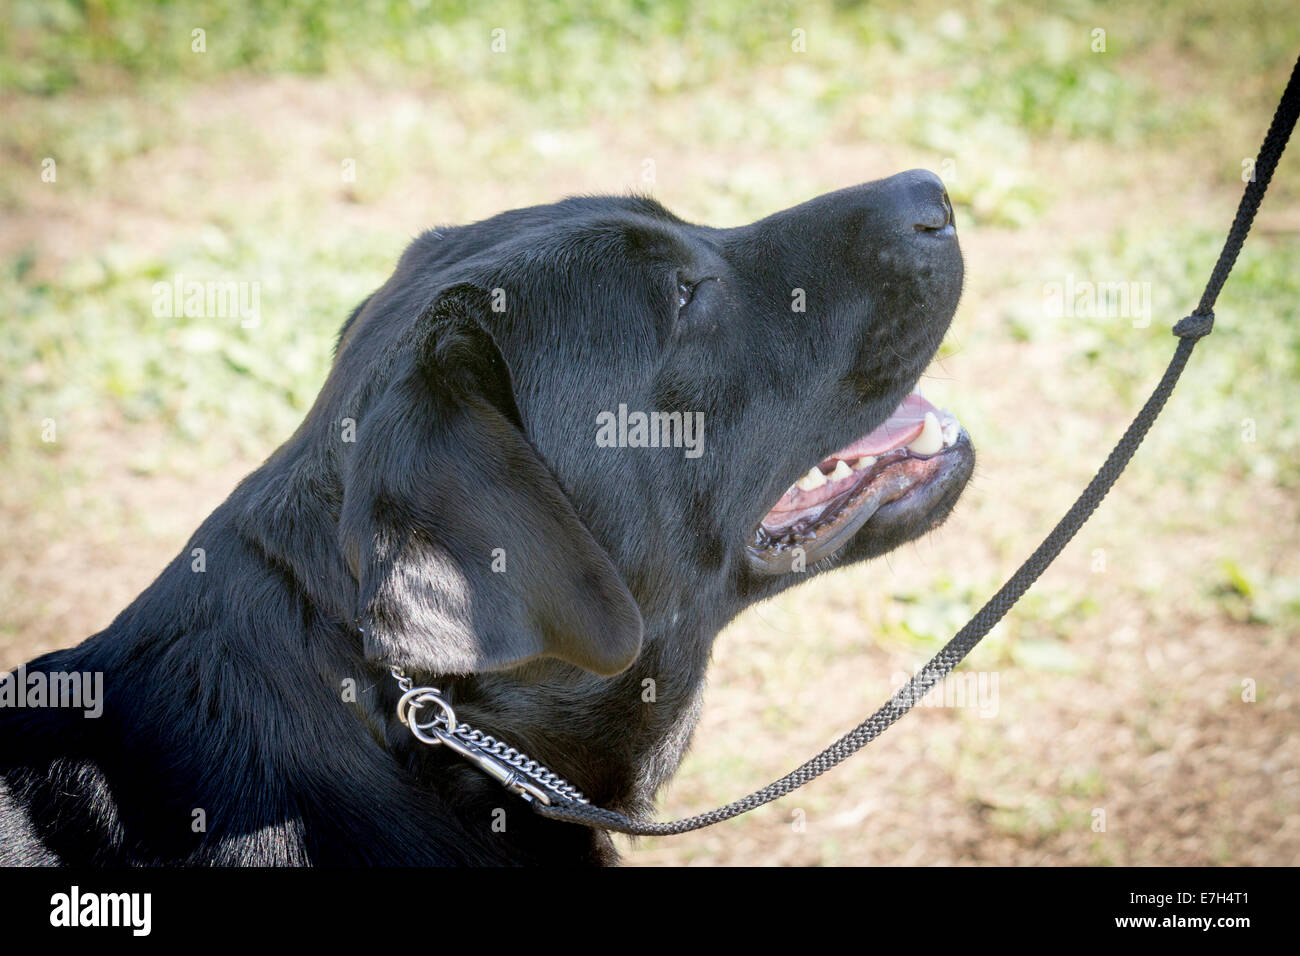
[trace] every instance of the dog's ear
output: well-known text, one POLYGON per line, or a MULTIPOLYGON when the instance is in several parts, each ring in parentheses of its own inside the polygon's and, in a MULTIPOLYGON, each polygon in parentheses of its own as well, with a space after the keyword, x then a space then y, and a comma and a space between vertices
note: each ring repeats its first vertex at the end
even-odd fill
POLYGON ((539 657, 555 657, 604 676, 626 669, 639 654, 643 627, 639 609, 606 552, 598 545, 523 432, 507 365, 482 320, 488 297, 474 286, 460 285, 443 291, 425 311, 390 363, 391 376, 357 421, 355 443, 343 462, 344 496, 340 519, 341 544, 359 584, 358 611, 368 658, 435 673, 468 673, 509 668, 539 657))

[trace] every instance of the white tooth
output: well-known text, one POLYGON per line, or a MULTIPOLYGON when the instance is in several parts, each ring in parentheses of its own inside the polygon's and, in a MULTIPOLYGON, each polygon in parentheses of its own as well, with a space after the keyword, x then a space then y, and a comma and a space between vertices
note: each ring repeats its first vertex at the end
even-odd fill
POLYGON ((831 481, 849 477, 853 472, 845 461, 839 459, 835 468, 829 477, 831 481))
POLYGON ((923 429, 916 439, 908 446, 909 450, 918 454, 928 455, 933 454, 941 450, 943 446, 943 437, 937 418, 933 412, 926 412, 924 420, 923 429))
POLYGON ((865 456, 858 459, 853 465, 853 469, 859 471, 868 469, 875 464, 877 460, 876 456, 865 456))
POLYGON ((827 483, 827 478, 818 467, 814 466, 807 474, 796 483, 797 487, 805 491, 811 491, 823 486, 827 483))
POLYGON ((942 434, 945 447, 954 445, 958 437, 958 425, 954 422, 950 421, 943 426, 942 434))

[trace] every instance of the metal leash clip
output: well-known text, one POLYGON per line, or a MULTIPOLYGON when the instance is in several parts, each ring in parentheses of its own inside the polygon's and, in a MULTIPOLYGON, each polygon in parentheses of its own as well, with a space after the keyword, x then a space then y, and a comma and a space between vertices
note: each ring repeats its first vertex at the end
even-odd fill
POLYGON ((398 702, 396 710, 399 721, 407 725, 418 740, 429 745, 443 745, 470 761, 509 790, 531 803, 535 800, 548 806, 552 803, 551 796, 540 786, 520 771, 508 765, 469 741, 456 736, 459 726, 453 709, 437 688, 425 686, 406 690, 398 702), (426 705, 432 705, 440 710, 440 714, 421 724, 417 713, 426 705))

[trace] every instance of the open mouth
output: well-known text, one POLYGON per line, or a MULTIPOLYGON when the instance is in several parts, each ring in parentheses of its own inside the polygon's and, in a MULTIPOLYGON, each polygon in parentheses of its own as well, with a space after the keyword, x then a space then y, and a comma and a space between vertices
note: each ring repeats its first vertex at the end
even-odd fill
POLYGON ((790 488, 760 522, 748 547, 757 569, 773 574, 790 570, 796 555, 809 564, 838 550, 871 518, 923 518, 959 483, 964 484, 974 460, 969 438, 956 417, 946 410, 936 408, 917 391, 907 396, 884 422, 868 434, 815 465, 790 488))

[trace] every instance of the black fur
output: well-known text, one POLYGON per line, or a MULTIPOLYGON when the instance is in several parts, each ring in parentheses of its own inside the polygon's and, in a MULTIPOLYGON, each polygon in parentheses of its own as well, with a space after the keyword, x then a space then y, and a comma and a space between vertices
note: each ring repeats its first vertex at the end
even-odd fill
MULTIPOLYGON (((742 552, 760 517, 811 464, 879 424, 909 391, 946 333, 963 274, 955 240, 930 236, 917 219, 943 192, 932 175, 914 172, 828 195, 739 229, 714 229, 683 223, 649 198, 586 197, 506 213, 473 225, 424 233, 404 254, 393 276, 347 320, 327 383, 302 426, 207 519, 161 576, 98 636, 27 664, 27 672, 103 672, 104 714, 95 720, 69 709, 0 708, 0 862, 91 864, 462 864, 613 861, 604 834, 542 819, 456 756, 417 743, 395 719, 391 663, 450 694, 460 718, 544 761, 603 806, 644 813, 687 749, 713 638, 738 611, 802 578, 754 574, 742 552), (596 448, 597 413, 627 408, 704 413, 704 454, 692 460, 680 449, 596 448), (700 281, 679 317, 677 285, 700 281), (793 290, 804 289, 806 312, 791 311, 793 290), (205 571, 192 570, 197 548, 205 550, 205 571)), ((844 549, 808 573, 883 553, 940 522, 960 491, 964 476, 928 511, 872 520, 844 549)))

